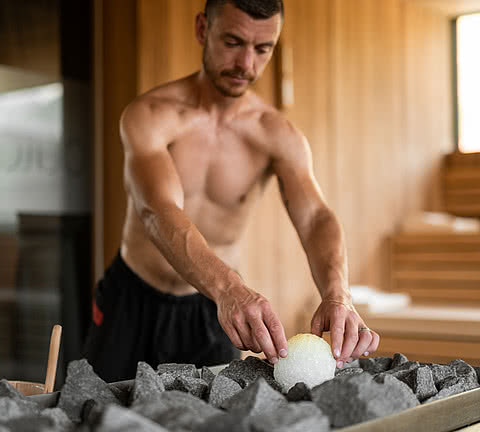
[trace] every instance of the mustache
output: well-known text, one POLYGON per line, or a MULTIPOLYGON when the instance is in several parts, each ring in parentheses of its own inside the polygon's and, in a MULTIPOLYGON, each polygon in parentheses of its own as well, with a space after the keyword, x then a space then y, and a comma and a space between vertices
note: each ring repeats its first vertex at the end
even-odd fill
POLYGON ((246 80, 250 82, 254 80, 253 76, 248 74, 244 74, 242 71, 236 70, 226 70, 221 73, 222 76, 226 76, 238 79, 246 80))

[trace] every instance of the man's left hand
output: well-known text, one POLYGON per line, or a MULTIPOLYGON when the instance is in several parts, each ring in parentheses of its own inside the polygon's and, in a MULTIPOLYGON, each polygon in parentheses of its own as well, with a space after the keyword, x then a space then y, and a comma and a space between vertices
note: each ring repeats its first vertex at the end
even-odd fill
POLYGON ((337 367, 342 368, 344 363, 357 359, 362 355, 367 356, 377 350, 380 338, 378 334, 367 327, 351 302, 324 299, 315 313, 311 323, 311 332, 321 337, 324 332, 330 331, 332 351, 337 361, 337 367))

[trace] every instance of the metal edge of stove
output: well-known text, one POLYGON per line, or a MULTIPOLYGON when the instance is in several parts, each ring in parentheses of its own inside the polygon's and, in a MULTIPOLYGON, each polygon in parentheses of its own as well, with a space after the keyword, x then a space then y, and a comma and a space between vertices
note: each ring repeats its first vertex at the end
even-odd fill
POLYGON ((480 388, 472 390, 455 395, 423 405, 403 411, 399 413, 351 426, 335 430, 343 432, 422 432, 426 431, 445 432, 450 432, 475 423, 480 421, 480 388))

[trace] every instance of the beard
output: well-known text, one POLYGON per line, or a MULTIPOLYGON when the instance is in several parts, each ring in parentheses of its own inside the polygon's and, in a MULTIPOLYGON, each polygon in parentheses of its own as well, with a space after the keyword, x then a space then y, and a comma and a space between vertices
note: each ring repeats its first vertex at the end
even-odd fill
POLYGON ((233 70, 224 70, 219 72, 214 69, 209 50, 208 39, 203 50, 202 62, 204 70, 207 76, 213 85, 223 96, 237 98, 243 96, 248 89, 250 85, 254 83, 255 81, 254 77, 244 74, 244 72, 238 68, 233 70), (239 87, 230 86, 224 81, 224 77, 231 77, 243 79, 247 80, 247 85, 239 87))

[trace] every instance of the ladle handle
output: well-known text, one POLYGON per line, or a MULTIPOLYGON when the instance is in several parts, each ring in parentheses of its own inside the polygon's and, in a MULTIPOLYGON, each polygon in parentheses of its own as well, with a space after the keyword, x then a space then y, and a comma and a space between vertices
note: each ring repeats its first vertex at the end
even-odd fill
POLYGON ((60 344, 62 329, 61 325, 54 325, 51 336, 48 360, 47 372, 46 376, 44 393, 49 393, 53 392, 55 382, 57 366, 60 344))

